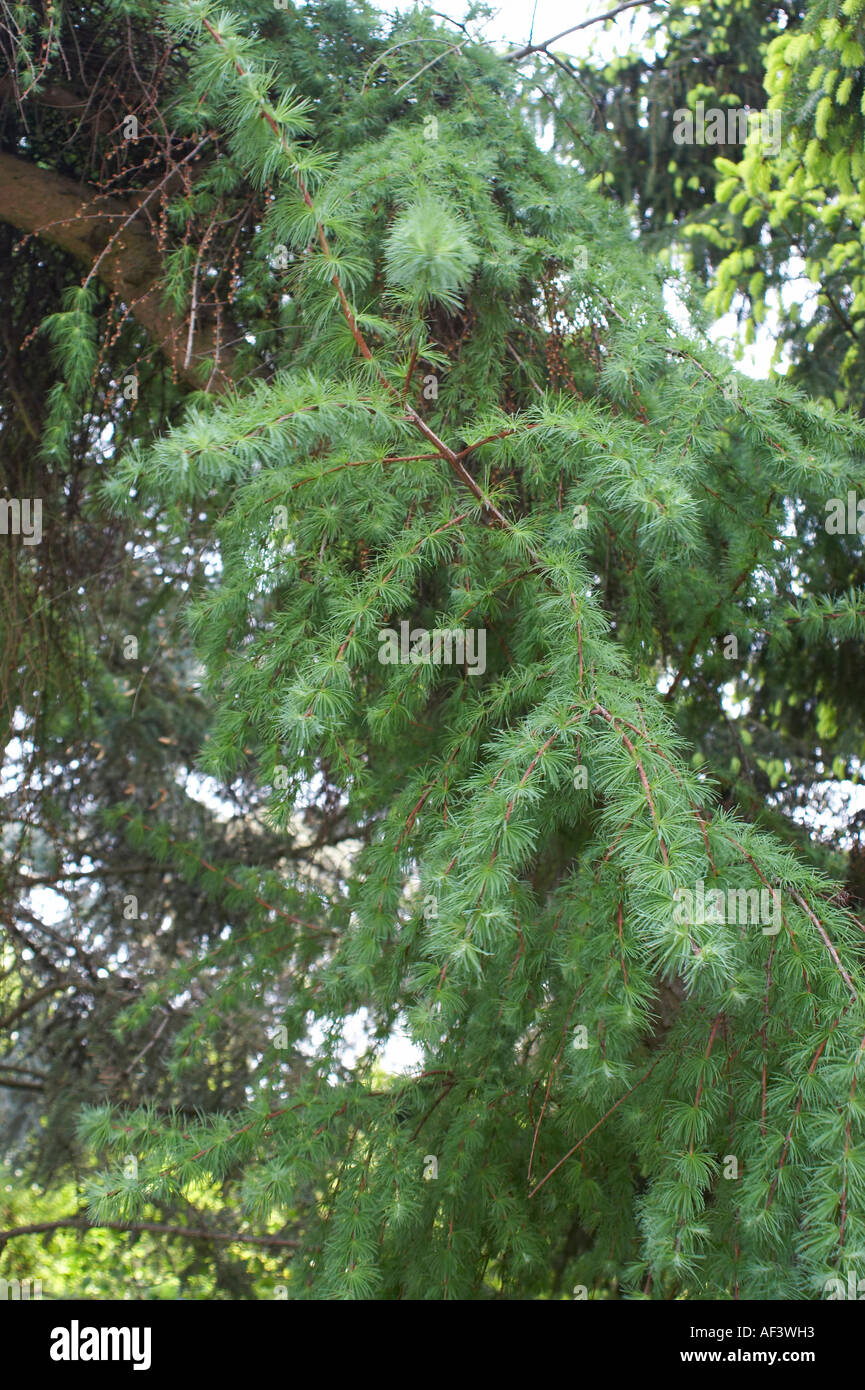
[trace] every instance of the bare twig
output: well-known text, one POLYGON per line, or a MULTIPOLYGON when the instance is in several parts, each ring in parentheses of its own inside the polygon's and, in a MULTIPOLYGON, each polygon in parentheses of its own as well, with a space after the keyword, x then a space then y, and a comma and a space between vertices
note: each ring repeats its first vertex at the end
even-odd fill
POLYGON ((110 1230, 130 1233, 145 1232, 232 1243, 237 1242, 278 1247, 295 1247, 298 1241, 277 1236, 219 1232, 210 1230, 146 1221, 133 1223, 91 1222, 84 1213, 51 1221, 26 1225, 0 1231, 0 1251, 7 1241, 15 1237, 52 1232, 59 1229, 98 1230, 110 1230))
POLYGON ((613 18, 623 11, 647 4, 655 3, 655 0, 626 0, 615 8, 603 14, 590 18, 570 27, 539 44, 529 44, 504 56, 506 61, 520 61, 524 58, 537 52, 545 53, 549 45, 556 42, 570 34, 613 18))
POLYGON ((858 997, 850 976, 845 969, 835 948, 822 925, 816 915, 798 891, 790 888, 790 895, 806 914, 817 930, 827 948, 838 971, 848 988, 854 1001, 858 997))

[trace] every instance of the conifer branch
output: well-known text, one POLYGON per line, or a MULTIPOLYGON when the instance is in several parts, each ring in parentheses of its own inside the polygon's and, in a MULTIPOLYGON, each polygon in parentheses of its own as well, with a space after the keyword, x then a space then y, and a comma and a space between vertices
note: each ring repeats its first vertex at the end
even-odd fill
MULTIPOLYGON (((457 456, 410 405, 405 404, 404 413, 435 448, 477 500, 499 525, 507 529, 510 523, 484 494, 457 456)), ((327 261, 333 258, 323 224, 315 212, 315 206, 297 162, 269 106, 265 103, 259 103, 261 113, 274 134, 287 157, 303 201, 316 218, 316 233, 321 250, 327 261)), ((338 272, 334 271, 330 279, 337 293, 343 315, 361 354, 372 366, 379 381, 390 395, 398 396, 396 389, 387 379, 374 359, 373 354, 359 328, 338 272)), ((205 28, 220 47, 225 48, 225 41, 206 17, 202 21, 205 28)), ((233 59, 233 66, 238 76, 242 78, 249 75, 239 59, 233 59)))
POLYGON ((164 260, 157 247, 138 219, 141 205, 133 208, 116 196, 107 197, 88 191, 71 179, 10 154, 0 153, 0 180, 3 186, 0 219, 24 232, 38 236, 88 265, 98 264, 98 278, 107 289, 121 300, 152 338, 181 380, 198 389, 202 388, 201 363, 212 359, 217 363, 213 389, 220 392, 229 388, 235 359, 229 349, 218 347, 215 326, 200 323, 193 337, 188 363, 186 347, 187 331, 186 320, 164 303, 161 287, 165 273, 164 260))
POLYGON ((790 894, 793 899, 803 910, 818 932, 827 948, 838 971, 851 994, 853 1001, 857 1000, 858 996, 854 986, 838 955, 837 951, 816 915, 801 895, 795 888, 790 888, 790 894))
POLYGON ((605 1122, 614 1111, 647 1080, 662 1058, 658 1057, 639 1080, 615 1102, 587 1133, 550 1169, 544 1177, 528 1194, 529 1198, 533 1197, 565 1162, 577 1152, 582 1146, 605 1122))

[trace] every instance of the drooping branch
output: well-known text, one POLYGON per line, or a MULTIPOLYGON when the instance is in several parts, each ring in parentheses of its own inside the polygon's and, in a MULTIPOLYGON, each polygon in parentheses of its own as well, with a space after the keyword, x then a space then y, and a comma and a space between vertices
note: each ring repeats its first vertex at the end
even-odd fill
POLYGON ((233 363, 231 351, 219 342, 216 327, 199 316, 189 348, 187 320, 163 300, 160 287, 166 271, 158 248, 142 220, 134 214, 141 203, 100 196, 92 188, 11 155, 0 152, 0 219, 20 230, 41 237, 90 266, 98 259, 97 277, 119 299, 153 339, 183 382, 200 390, 207 382, 202 363, 217 362, 209 383, 210 390, 224 390, 230 385, 233 363))

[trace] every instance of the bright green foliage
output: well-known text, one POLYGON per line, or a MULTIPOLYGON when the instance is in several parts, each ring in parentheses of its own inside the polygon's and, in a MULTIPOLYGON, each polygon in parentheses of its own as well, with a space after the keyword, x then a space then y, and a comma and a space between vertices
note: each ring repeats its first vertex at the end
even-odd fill
POLYGON ((414 204, 394 220, 386 241, 385 262, 389 281, 406 292, 407 296, 421 308, 437 304, 453 311, 460 306, 459 292, 465 285, 478 259, 478 254, 461 222, 440 205, 425 199, 414 204))
MULTIPOLYGON (((726 166, 717 197, 729 207, 721 226, 735 248, 721 264, 710 306, 722 312, 738 289, 746 294, 756 319, 764 317, 767 292, 783 282, 785 264, 780 253, 801 258, 814 289, 806 301, 806 314, 814 319, 803 336, 827 380, 834 371, 841 380, 834 393, 840 402, 857 397, 862 371, 860 340, 865 321, 865 249, 863 245, 865 158, 863 151, 865 100, 862 72, 865 65, 865 9, 860 0, 845 0, 844 5, 821 0, 811 5, 801 32, 780 34, 768 46, 766 72, 769 110, 779 113, 785 136, 774 155, 754 147, 736 167, 726 166), (767 228, 770 235, 743 250, 737 245, 739 218, 743 227, 767 228)), ((797 302, 783 310, 779 349, 799 330, 800 308, 797 302)))
MULTIPOLYGON (((86 1230, 87 1216, 81 1193, 74 1183, 52 1183, 47 1190, 26 1182, 5 1168, 0 1168, 0 1216, 4 1231, 37 1228, 10 1240, 4 1251, 3 1279, 21 1281, 23 1298, 54 1300, 214 1300, 220 1297, 244 1298, 252 1286, 258 1296, 271 1297, 280 1290, 280 1251, 255 1242, 221 1242, 216 1253, 200 1242, 190 1249, 186 1228, 157 1222, 135 1233, 118 1230, 86 1230)), ((220 1206, 219 1192, 197 1193, 198 1208, 205 1207, 211 1225, 220 1206)))
MULTIPOLYGON (((706 110, 734 111, 745 107, 757 112, 766 106, 765 57, 768 44, 781 32, 796 33, 807 8, 807 0, 704 0, 670 0, 622 15, 616 26, 635 20, 636 37, 629 51, 602 58, 596 49, 584 56, 573 38, 563 38, 554 68, 544 53, 534 58, 534 73, 525 61, 520 67, 533 92, 547 93, 539 111, 553 124, 557 146, 594 171, 607 190, 633 206, 642 232, 656 245, 680 240, 682 228, 711 208, 723 175, 714 167, 717 154, 737 162, 744 150, 721 135, 720 144, 675 142, 676 111, 692 110, 702 101, 706 110), (579 119, 574 126, 575 111, 582 111, 593 135, 588 140, 579 119)), ((705 274, 715 262, 717 245, 706 237, 693 245, 695 266, 705 274)))
MULTIPOLYGON (((863 84, 865 7, 857 0, 813 0, 780 6, 764 0, 707 0, 698 12, 676 0, 651 23, 650 48, 613 60, 601 73, 593 63, 581 68, 598 104, 612 88, 606 139, 597 141, 592 157, 608 186, 637 207, 643 227, 674 246, 687 265, 713 281, 708 307, 715 316, 734 309, 750 342, 770 311, 777 360, 789 361, 793 379, 839 403, 858 407, 862 383, 861 336, 865 318, 865 280, 863 276, 863 84), (675 107, 694 109, 699 100, 708 109, 748 109, 778 123, 779 142, 752 139, 748 144, 674 143, 672 118, 675 107)), ((560 147, 576 148, 562 125, 560 112, 556 128, 560 147)), ((567 79, 557 74, 552 83, 557 98, 566 99, 567 79)))

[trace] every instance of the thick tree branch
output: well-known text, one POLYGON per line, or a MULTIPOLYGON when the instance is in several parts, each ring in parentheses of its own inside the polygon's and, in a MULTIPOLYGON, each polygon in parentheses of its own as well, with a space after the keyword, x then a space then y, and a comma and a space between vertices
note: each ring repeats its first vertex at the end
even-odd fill
POLYGON ((165 269, 158 248, 146 228, 135 218, 136 206, 119 198, 104 198, 85 185, 8 154, 0 152, 0 219, 22 231, 34 234, 90 265, 99 257, 98 276, 107 289, 118 296, 159 347, 181 380, 200 389, 206 380, 201 364, 210 358, 219 361, 210 389, 225 390, 230 383, 233 364, 230 351, 217 345, 216 327, 199 319, 187 359, 187 321, 163 301, 160 288, 165 269))
POLYGON ((156 1222, 143 1221, 134 1223, 92 1222, 83 1214, 50 1221, 25 1225, 0 1231, 0 1251, 9 1239, 21 1236, 48 1233, 59 1229, 108 1230, 131 1233, 144 1232, 231 1243, 237 1242, 276 1247, 295 1247, 298 1241, 277 1236, 219 1232, 156 1222))
POLYGON ((55 983, 43 987, 30 997, 21 1002, 0 1020, 0 1032, 6 1031, 18 1018, 22 1016, 44 998, 64 988, 63 984, 55 983))

